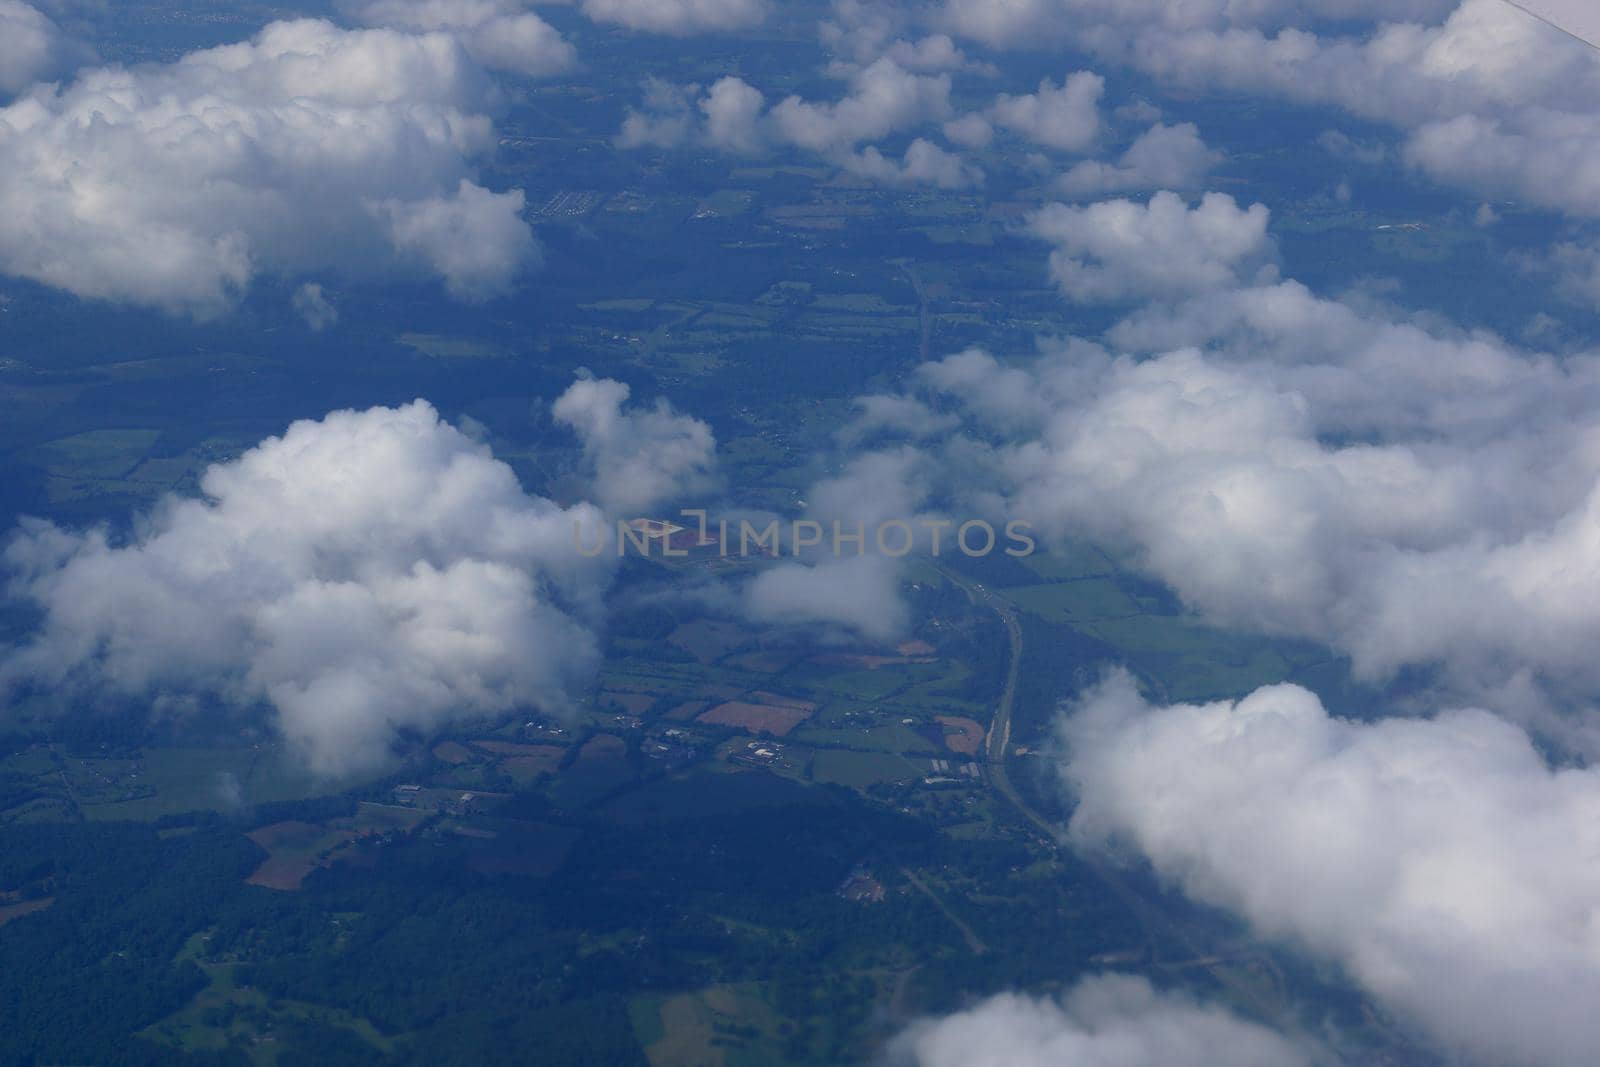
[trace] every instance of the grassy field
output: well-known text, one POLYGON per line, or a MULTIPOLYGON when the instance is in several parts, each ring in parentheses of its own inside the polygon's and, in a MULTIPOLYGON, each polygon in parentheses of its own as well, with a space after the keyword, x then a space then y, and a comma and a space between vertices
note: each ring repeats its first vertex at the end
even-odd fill
POLYGON ((778 1017, 754 984, 714 986, 690 993, 636 998, 630 1005, 630 1018, 652 1067, 778 1067, 811 1063, 810 1058, 795 1060, 785 1055, 778 1017))
POLYGON ((839 784, 860 789, 883 781, 903 781, 916 780, 932 773, 928 759, 916 759, 896 753, 879 753, 832 749, 818 749, 813 757, 812 774, 815 781, 839 784))
POLYGON ((1052 622, 1079 623, 1105 619, 1117 619, 1144 613, 1157 605, 1147 600, 1135 599, 1109 578, 1086 578, 1038 585, 1005 588, 1004 595, 1022 609, 1052 622))
POLYGON ((900 721, 859 727, 834 728, 805 726, 795 732, 794 739, 803 742, 829 746, 841 746, 863 751, 886 753, 935 753, 941 748, 900 721))
POLYGON ((314 778, 285 750, 276 746, 228 748, 154 748, 143 751, 141 758, 144 768, 138 781, 150 794, 125 801, 82 805, 86 818, 101 820, 152 820, 169 814, 296 799, 337 792, 358 784, 357 780, 340 781, 314 778))
POLYGON ((1316 657, 1308 652, 1305 659, 1291 657, 1284 646, 1265 639, 1218 630, 1187 616, 1143 616, 1092 623, 1083 630, 1113 645, 1134 665, 1163 688, 1163 699, 1188 701, 1240 696, 1259 686, 1283 681, 1298 667, 1316 657))

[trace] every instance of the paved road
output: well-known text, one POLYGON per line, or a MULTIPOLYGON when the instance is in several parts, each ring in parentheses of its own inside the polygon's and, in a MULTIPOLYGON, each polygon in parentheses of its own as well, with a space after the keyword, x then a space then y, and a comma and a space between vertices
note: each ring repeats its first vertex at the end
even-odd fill
POLYGON ((931 358, 931 348, 933 325, 933 318, 930 304, 925 285, 915 265, 911 264, 905 269, 919 302, 919 361, 926 364, 931 358))
MULTIPOLYGON (((1288 997, 1283 976, 1275 961, 1257 946, 1219 945, 1215 936, 1175 920, 1154 902, 1132 888, 1111 863, 1089 852, 1078 856, 1133 913, 1145 932, 1145 947, 1150 964, 1170 970, 1192 967, 1204 967, 1238 1002, 1252 1005, 1260 1015, 1275 1022, 1282 1031, 1296 1036, 1304 1033, 1288 997), (1161 942, 1183 950, 1179 959, 1161 959, 1161 942), (1216 966, 1225 963, 1244 964, 1248 967, 1216 966), (1256 978, 1248 976, 1253 967, 1256 978)), ((1023 646, 1023 632, 1014 605, 975 581, 936 563, 938 571, 965 591, 971 600, 995 611, 1006 628, 1011 651, 1006 680, 996 712, 984 744, 990 783, 1054 847, 1061 847, 1063 828, 1031 808, 1010 780, 1004 757, 1009 749, 1016 690, 1020 675, 1023 646)))
POLYGON ((996 711, 984 742, 990 783, 1011 804, 1053 845, 1059 843, 1060 829, 1030 806, 1023 798, 1010 780, 1005 761, 1006 754, 1009 749, 1016 690, 1020 675, 1023 647, 1022 629, 1014 607, 1007 601, 991 592, 981 584, 940 566, 940 573, 964 590, 972 600, 993 610, 998 614, 1006 629, 1010 648, 1006 679, 996 711))

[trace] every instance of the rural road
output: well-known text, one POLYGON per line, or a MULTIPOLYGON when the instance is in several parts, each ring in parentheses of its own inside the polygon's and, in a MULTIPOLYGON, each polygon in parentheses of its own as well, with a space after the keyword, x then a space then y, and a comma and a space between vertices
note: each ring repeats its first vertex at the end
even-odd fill
POLYGON ((899 869, 909 883, 929 898, 935 906, 955 927, 961 935, 969 950, 975 955, 985 955, 988 951, 987 946, 978 936, 971 926, 964 921, 921 879, 907 867, 903 866, 899 869))

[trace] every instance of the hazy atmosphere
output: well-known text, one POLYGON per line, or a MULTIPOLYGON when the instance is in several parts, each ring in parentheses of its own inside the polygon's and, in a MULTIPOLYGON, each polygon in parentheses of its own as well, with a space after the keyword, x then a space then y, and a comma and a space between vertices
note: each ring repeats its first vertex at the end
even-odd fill
POLYGON ((1600 1044, 1600 236, 1600 15, 1579 0, 214 0, 0 0, 0 1065, 532 1064, 570 1067, 1589 1067, 1600 1044))

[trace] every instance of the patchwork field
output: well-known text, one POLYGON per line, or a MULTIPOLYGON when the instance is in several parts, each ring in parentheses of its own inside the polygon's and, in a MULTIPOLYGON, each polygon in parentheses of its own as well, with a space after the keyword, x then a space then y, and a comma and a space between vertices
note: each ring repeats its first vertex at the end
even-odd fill
POLYGON ((333 863, 344 846, 363 837, 391 830, 410 832, 428 816, 422 811, 363 802, 354 816, 317 824, 292 820, 259 828, 246 836, 270 854, 246 880, 250 884, 286 891, 299 889, 304 880, 315 868, 333 863))
POLYGON ((356 784, 356 780, 320 781, 314 778, 281 746, 264 746, 227 748, 151 748, 141 754, 142 767, 137 780, 128 780, 129 799, 83 805, 84 816, 96 820, 151 820, 169 814, 289 800, 339 791, 356 784))

